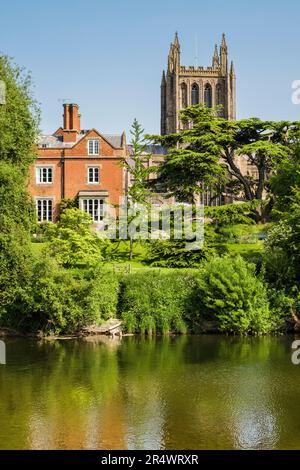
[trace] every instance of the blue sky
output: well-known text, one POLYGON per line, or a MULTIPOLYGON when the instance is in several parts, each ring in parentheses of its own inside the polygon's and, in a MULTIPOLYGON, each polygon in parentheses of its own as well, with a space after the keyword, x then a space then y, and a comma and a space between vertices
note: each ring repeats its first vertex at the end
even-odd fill
POLYGON ((237 77, 237 110, 238 118, 254 116, 275 120, 300 118, 300 107, 291 103, 291 82, 300 79, 300 0, 253 0, 249 1, 227 0, 196 0, 182 1, 175 0, 127 1, 77 0, 25 0, 0 0, 0 51, 13 57, 17 63, 31 70, 34 79, 36 96, 42 107, 42 131, 51 133, 61 124, 62 99, 80 104, 83 128, 95 127, 104 133, 127 132, 135 116, 148 133, 159 133, 160 119, 160 83, 162 71, 166 64, 168 50, 175 31, 179 32, 182 54, 182 64, 195 65, 195 43, 198 42, 198 65, 210 65, 214 44, 220 41, 222 32, 226 33, 230 57, 234 60, 237 77))

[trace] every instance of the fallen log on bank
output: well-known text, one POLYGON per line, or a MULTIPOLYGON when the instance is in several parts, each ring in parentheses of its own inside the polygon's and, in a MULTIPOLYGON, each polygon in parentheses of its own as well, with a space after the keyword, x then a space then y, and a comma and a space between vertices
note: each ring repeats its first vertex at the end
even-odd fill
POLYGON ((99 326, 95 325, 91 325, 83 328, 81 332, 83 336, 104 335, 117 336, 122 336, 122 321, 119 319, 110 319, 107 321, 99 326))

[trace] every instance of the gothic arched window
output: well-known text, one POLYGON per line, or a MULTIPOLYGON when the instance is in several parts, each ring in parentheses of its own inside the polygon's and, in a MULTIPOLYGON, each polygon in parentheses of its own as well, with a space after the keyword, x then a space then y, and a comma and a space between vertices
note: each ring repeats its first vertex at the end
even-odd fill
POLYGON ((204 93, 204 102, 206 107, 211 108, 212 108, 212 88, 210 84, 208 82, 205 86, 204 93))
POLYGON ((191 100, 192 105, 195 105, 199 104, 199 86, 195 83, 192 85, 191 100))
POLYGON ((216 89, 216 105, 221 105, 222 103, 222 88, 220 84, 217 84, 216 89))
POLYGON ((187 99, 187 87, 186 83, 182 83, 181 86, 181 106, 183 109, 187 108, 188 104, 187 99))

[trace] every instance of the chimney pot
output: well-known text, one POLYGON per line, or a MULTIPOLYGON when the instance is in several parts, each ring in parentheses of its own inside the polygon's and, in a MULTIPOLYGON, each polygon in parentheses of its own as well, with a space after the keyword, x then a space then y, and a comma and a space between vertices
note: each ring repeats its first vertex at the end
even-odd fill
POLYGON ((79 132, 80 132, 81 128, 80 121, 79 107, 78 105, 73 103, 69 104, 65 103, 64 106, 64 129, 67 130, 73 130, 79 132))

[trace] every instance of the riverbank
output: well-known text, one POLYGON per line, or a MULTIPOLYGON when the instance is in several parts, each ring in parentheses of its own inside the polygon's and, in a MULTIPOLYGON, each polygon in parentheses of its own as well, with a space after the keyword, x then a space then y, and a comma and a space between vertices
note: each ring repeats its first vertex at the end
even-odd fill
POLYGON ((285 296, 273 290, 256 274, 254 265, 248 263, 239 256, 227 256, 213 257, 206 261, 197 269, 143 270, 131 273, 115 273, 100 266, 95 269, 75 271, 62 269, 54 263, 38 265, 33 280, 33 285, 18 302, 17 307, 1 315, 0 326, 24 333, 46 336, 63 336, 82 335, 85 329, 92 326, 99 327, 114 317, 122 322, 124 333, 156 334, 217 333, 252 335, 281 332, 291 328, 290 307, 285 296))
MULTIPOLYGON (((208 336, 212 335, 221 336, 233 336, 231 337, 240 336, 235 334, 221 331, 217 326, 216 322, 203 322, 197 333, 189 332, 184 333, 172 332, 163 334, 158 332, 149 334, 135 333, 129 333, 123 332, 117 335, 113 335, 105 333, 101 333, 87 334, 84 330, 71 334, 50 334, 40 331, 33 333, 27 333, 8 328, 0 328, 0 339, 11 338, 36 339, 37 340, 59 340, 90 339, 104 338, 111 339, 119 339, 127 337, 165 337, 188 336, 208 336)), ((298 325, 293 323, 291 319, 290 327, 274 332, 265 333, 265 334, 259 336, 289 336, 295 334, 299 336, 300 332, 298 325)), ((253 337, 258 336, 254 334, 249 334, 245 336, 253 337)))

